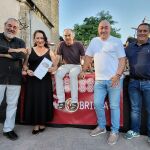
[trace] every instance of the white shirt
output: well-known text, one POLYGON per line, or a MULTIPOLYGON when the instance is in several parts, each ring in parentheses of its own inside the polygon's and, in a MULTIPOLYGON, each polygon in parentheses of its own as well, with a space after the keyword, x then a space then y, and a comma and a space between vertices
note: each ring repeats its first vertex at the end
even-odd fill
POLYGON ((91 56, 89 57, 94 57, 94 58, 95 76, 96 80, 110 80, 112 76, 113 76, 116 74, 118 67, 119 59, 117 58, 125 57, 125 53, 123 45, 120 39, 112 36, 108 36, 110 37, 108 39, 104 41, 99 38, 101 37, 96 37, 92 39, 86 51, 86 55, 91 56))

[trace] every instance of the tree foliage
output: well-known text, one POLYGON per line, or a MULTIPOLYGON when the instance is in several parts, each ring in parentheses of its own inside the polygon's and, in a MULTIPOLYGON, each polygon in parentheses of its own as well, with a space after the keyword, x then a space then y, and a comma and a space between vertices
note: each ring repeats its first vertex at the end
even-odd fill
POLYGON ((120 39, 121 35, 117 32, 121 29, 118 29, 114 27, 112 27, 112 25, 116 24, 117 22, 113 20, 111 14, 110 16, 109 11, 102 11, 98 13, 96 17, 92 16, 88 18, 86 18, 83 20, 83 24, 79 25, 80 24, 76 24, 74 25, 75 37, 76 39, 83 42, 86 45, 88 45, 91 39, 96 36, 98 35, 98 30, 97 32, 98 26, 100 21, 104 20, 108 20, 110 22, 111 26, 111 36, 112 35, 116 37, 119 37, 120 39))

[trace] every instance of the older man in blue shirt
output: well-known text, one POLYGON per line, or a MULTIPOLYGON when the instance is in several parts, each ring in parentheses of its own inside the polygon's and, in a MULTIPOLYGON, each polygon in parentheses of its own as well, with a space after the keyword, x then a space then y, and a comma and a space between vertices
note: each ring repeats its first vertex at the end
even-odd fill
POLYGON ((149 24, 145 23, 143 23, 138 26, 137 31, 137 42, 131 43, 126 49, 126 54, 129 62, 130 70, 130 80, 128 89, 129 91, 129 95, 131 103, 131 130, 130 130, 125 134, 125 138, 127 139, 131 139, 135 137, 139 137, 140 135, 141 116, 141 112, 142 102, 144 102, 147 113, 148 119, 147 123, 148 133, 148 141, 150 144, 150 41, 149 36, 150 32, 150 28, 149 24))

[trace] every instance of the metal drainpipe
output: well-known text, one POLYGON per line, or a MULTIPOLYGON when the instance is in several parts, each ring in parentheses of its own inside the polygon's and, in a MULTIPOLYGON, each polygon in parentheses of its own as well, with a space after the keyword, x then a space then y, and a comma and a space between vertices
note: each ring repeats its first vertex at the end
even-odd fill
POLYGON ((33 10, 29 9, 29 24, 30 36, 30 47, 32 47, 32 41, 31 43, 32 39, 31 36, 32 38, 32 31, 31 33, 32 29, 32 25, 31 27, 32 23, 32 18, 31 11, 33 10))

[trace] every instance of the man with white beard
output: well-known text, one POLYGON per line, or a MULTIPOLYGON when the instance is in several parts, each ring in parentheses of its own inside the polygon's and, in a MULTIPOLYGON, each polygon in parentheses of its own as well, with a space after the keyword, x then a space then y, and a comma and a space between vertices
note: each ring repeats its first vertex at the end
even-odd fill
POLYGON ((9 139, 12 140, 16 140, 18 137, 14 130, 16 113, 18 100, 20 93, 21 86, 22 72, 22 62, 24 58, 27 51, 25 48, 25 42, 21 39, 17 38, 16 36, 19 30, 19 23, 16 19, 12 18, 10 18, 5 22, 4 27, 4 33, 0 33, 0 105, 2 101, 3 100, 5 91, 6 91, 6 101, 7 105, 6 114, 6 119, 4 123, 3 134, 5 136, 9 139))

